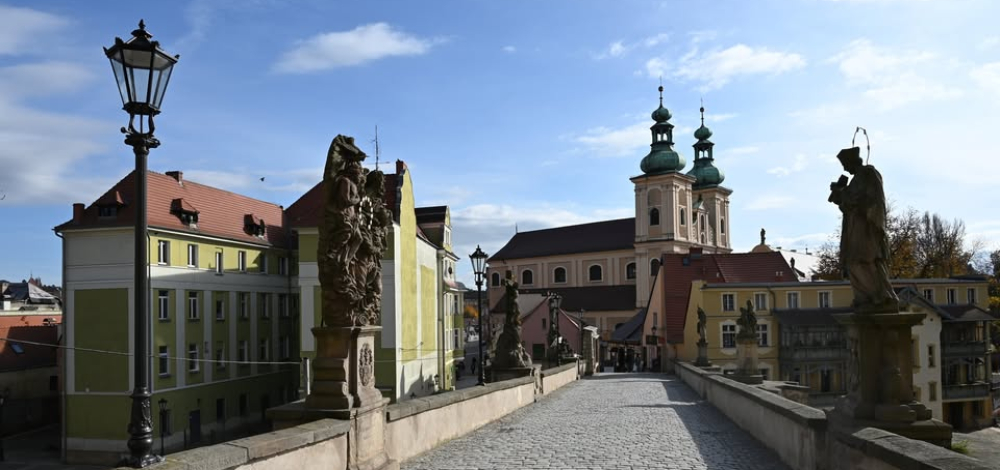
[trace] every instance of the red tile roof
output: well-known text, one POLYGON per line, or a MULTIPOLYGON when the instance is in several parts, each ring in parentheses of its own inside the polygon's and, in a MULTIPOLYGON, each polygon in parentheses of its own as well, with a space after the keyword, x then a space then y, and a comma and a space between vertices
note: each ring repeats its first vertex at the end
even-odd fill
POLYGON ((19 340, 50 344, 58 344, 58 328, 54 326, 44 326, 44 320, 51 317, 56 323, 61 322, 61 315, 6 315, 0 317, 0 338, 7 338, 7 341, 0 341, 0 371, 6 371, 55 366, 57 358, 57 349, 49 346, 40 346, 17 342, 19 340), (22 351, 19 354, 15 349, 22 351))
POLYGON ((682 254, 664 254, 661 259, 663 276, 658 276, 664 283, 663 298, 667 342, 684 343, 684 330, 692 282, 698 280, 714 283, 781 282, 797 282, 797 278, 783 256, 777 252, 764 253, 704 254, 700 255, 682 254))
MULTIPOLYGON (((150 171, 147 176, 147 215, 149 227, 211 236, 248 243, 283 247, 287 245, 284 228, 282 206, 186 180, 179 174, 180 181, 172 176, 150 171), (267 227, 264 239, 252 235, 245 230, 245 217, 249 214, 266 222, 267 227), (197 228, 192 228, 183 223, 176 212, 177 207, 189 211, 195 207, 198 212, 197 228)), ((134 225, 135 210, 131 202, 134 198, 135 188, 134 170, 82 212, 80 217, 56 227, 57 231, 111 227, 130 227, 134 225), (115 217, 99 217, 98 206, 100 201, 121 199, 124 203, 115 217)))
MULTIPOLYGON (((318 227, 320 223, 321 209, 323 202, 323 182, 321 181, 297 200, 286 210, 288 228, 311 227, 318 227)), ((399 221, 399 192, 402 180, 398 175, 407 170, 404 162, 397 160, 397 174, 385 174, 385 204, 393 213, 394 220, 399 221)))

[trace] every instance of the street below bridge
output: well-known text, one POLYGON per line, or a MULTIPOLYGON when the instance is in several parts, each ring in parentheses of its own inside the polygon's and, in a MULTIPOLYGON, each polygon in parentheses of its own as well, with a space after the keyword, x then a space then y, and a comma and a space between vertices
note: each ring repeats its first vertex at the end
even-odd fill
POLYGON ((616 374, 601 374, 571 383, 534 403, 462 437, 446 443, 433 450, 403 463, 401 468, 411 470, 451 469, 634 469, 692 470, 699 469, 724 470, 782 470, 787 468, 774 453, 739 428, 675 376, 659 374, 630 373, 616 374))

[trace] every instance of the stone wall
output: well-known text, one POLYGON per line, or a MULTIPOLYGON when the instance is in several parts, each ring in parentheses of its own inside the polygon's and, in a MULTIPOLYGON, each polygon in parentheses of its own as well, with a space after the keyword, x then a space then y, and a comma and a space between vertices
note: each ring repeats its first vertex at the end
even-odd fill
POLYGON ((549 394, 561 387, 578 379, 581 374, 580 368, 583 366, 583 361, 573 361, 573 362, 545 370, 541 371, 541 390, 543 394, 549 394))
POLYGON ((983 470, 990 469, 977 460, 925 442, 908 439, 879 429, 861 428, 848 431, 835 431, 828 428, 826 415, 821 411, 755 387, 742 384, 715 373, 711 373, 684 362, 674 362, 674 370, 683 381, 740 427, 777 453, 784 463, 796 470, 983 470))

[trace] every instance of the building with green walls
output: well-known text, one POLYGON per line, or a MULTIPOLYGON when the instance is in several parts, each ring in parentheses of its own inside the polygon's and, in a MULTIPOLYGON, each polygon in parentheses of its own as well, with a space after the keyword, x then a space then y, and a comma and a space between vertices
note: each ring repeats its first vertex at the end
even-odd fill
MULTIPOLYGON (((382 263, 382 330, 376 340, 377 344, 375 372, 377 388, 394 401, 427 395, 454 387, 454 358, 461 355, 461 342, 451 338, 464 336, 454 332, 462 326, 454 322, 454 315, 462 301, 454 276, 455 262, 459 259, 451 250, 451 225, 447 207, 416 209, 411 174, 403 161, 396 161, 395 174, 386 174, 385 201, 393 216, 392 229, 382 263)), ((310 328, 321 324, 320 284, 317 265, 318 229, 323 198, 323 185, 321 181, 286 210, 287 225, 295 236, 296 256, 299 263, 296 281, 301 297, 301 357, 314 357, 316 348, 310 328)))
MULTIPOLYGON (((167 451, 224 440, 264 425, 264 410, 298 398, 298 290, 294 280, 297 264, 292 257, 282 207, 183 179, 182 172, 147 173, 149 242, 151 379, 154 431, 158 451, 161 431, 167 451), (169 410, 163 420, 158 410, 161 400, 169 410)), ((133 373, 133 241, 135 173, 129 174, 91 205, 73 204, 73 218, 54 229, 63 240, 65 377, 64 382, 63 448, 67 462, 114 464, 126 453, 133 373)))

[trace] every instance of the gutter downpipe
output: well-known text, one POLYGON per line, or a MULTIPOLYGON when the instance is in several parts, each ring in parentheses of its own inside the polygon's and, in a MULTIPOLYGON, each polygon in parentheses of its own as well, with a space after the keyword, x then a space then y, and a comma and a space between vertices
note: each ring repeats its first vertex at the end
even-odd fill
MULTIPOLYGON (((60 426, 61 436, 60 461, 65 463, 68 442, 67 429, 67 413, 66 413, 68 398, 66 392, 66 375, 67 365, 66 348, 61 348, 59 354, 61 360, 59 366, 60 375, 62 379, 59 387, 61 393, 60 426)), ((68 327, 66 320, 69 318, 67 306, 66 271, 66 242, 64 236, 53 227, 54 234, 62 240, 61 246, 62 252, 61 275, 61 298, 63 315, 62 322, 62 333, 59 343, 64 346, 68 327)))

